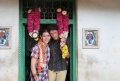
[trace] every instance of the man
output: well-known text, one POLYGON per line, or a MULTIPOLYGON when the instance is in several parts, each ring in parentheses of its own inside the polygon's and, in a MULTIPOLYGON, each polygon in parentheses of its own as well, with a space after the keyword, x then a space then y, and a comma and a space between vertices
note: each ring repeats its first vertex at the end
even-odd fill
POLYGON ((47 28, 49 28, 50 34, 52 38, 52 39, 49 44, 50 48, 50 60, 48 65, 49 71, 48 70, 49 76, 49 81, 65 81, 66 77, 67 71, 68 60, 70 56, 69 52, 70 52, 69 47, 70 49, 70 42, 68 38, 66 39, 66 43, 68 47, 68 52, 69 50, 67 57, 64 59, 62 57, 62 53, 60 47, 60 38, 59 37, 57 25, 51 25, 47 28))

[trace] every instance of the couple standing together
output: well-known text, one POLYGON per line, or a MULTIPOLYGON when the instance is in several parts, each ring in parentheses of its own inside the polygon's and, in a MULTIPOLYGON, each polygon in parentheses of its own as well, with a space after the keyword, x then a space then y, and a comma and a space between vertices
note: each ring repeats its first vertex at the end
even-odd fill
POLYGON ((70 56, 69 52, 70 54, 70 42, 68 38, 66 39, 66 43, 68 47, 68 51, 69 51, 67 56, 64 60, 62 57, 62 54, 60 46, 60 40, 58 32, 58 28, 57 25, 50 25, 48 28, 48 30, 46 29, 41 32, 40 38, 38 42, 39 43, 35 45, 32 50, 31 57, 31 81, 65 81, 67 72, 67 71, 68 60, 70 56))

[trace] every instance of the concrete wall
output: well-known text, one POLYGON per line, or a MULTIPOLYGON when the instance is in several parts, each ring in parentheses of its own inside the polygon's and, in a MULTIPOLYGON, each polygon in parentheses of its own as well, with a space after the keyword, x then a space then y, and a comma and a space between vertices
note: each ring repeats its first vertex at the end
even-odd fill
POLYGON ((120 81, 120 41, 119 43, 120 37, 120 23, 119 25, 120 19, 120 0, 77 0, 77 21, 78 37, 77 35, 78 41, 78 81, 120 81), (83 49, 82 46, 82 28, 98 28, 100 29, 99 38, 100 38, 99 41, 100 45, 99 49, 83 49))
POLYGON ((18 2, 20 1, 16 0, 0 0, 0 26, 12 26, 12 33, 11 31, 12 37, 12 44, 11 42, 12 46, 11 49, 0 49, 0 81, 18 81, 18 42, 19 34, 18 36, 19 30, 19 4, 18 2))

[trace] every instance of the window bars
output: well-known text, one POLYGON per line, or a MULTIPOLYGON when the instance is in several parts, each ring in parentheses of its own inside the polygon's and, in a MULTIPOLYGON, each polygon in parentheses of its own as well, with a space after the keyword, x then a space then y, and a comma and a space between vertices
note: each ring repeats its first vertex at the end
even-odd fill
POLYGON ((39 1, 41 0, 34 0, 36 1, 32 0, 23 0, 23 18, 27 18, 27 13, 29 9, 34 9, 36 7, 40 7, 41 9, 41 19, 56 19, 56 11, 58 7, 59 9, 59 7, 63 9, 67 10, 67 11, 69 15, 69 19, 70 19, 74 18, 72 17, 73 13, 73 6, 72 1, 66 0, 63 1, 59 0, 60 1, 52 0, 45 0, 39 1))

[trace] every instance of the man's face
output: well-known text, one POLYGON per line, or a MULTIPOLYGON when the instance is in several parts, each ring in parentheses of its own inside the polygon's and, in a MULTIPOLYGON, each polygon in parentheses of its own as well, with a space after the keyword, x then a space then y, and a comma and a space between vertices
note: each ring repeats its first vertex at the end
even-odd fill
POLYGON ((51 37, 55 40, 58 40, 59 38, 58 31, 56 30, 51 30, 50 33, 51 37))

